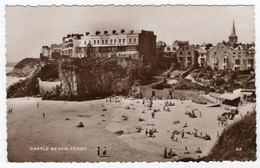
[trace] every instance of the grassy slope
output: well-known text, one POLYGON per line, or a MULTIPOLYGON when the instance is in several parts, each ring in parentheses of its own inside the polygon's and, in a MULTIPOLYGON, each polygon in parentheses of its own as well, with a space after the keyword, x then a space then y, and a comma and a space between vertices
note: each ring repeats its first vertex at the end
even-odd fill
POLYGON ((256 160, 256 111, 253 112, 243 117, 243 119, 231 125, 228 129, 224 130, 223 134, 220 136, 219 140, 215 146, 213 148, 210 154, 202 160, 209 161, 221 161, 226 160, 233 161, 237 160, 238 161, 247 161, 252 160, 250 161, 256 160), (236 148, 240 148, 243 150, 241 151, 236 151, 236 148))

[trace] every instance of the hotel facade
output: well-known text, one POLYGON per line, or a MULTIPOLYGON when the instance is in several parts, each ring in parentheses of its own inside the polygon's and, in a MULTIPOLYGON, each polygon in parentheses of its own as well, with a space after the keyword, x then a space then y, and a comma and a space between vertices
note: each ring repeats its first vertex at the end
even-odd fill
POLYGON ((156 49, 156 35, 151 31, 147 31, 143 30, 139 31, 130 31, 126 33, 123 29, 118 33, 114 30, 110 35, 107 30, 103 33, 96 31, 95 35, 91 35, 87 32, 85 35, 81 34, 75 34, 67 35, 67 37, 63 37, 63 50, 62 55, 72 57, 77 57, 81 58, 86 57, 125 57, 135 59, 142 59, 145 61, 149 61, 155 59, 156 49))

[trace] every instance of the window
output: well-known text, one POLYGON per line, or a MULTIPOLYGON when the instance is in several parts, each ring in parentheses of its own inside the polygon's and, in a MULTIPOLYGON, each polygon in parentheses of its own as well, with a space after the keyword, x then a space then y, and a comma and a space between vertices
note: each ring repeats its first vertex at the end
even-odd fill
POLYGON ((188 55, 191 55, 190 51, 189 53, 188 51, 188 55))
POLYGON ((121 39, 119 39, 119 43, 121 43, 121 39))
POLYGON ((105 44, 109 43, 108 42, 108 40, 105 40, 105 44))
POLYGON ((110 41, 111 45, 113 42, 112 38, 110 41))
POLYGON ((89 40, 89 43, 91 43, 91 40, 89 40))
POLYGON ((102 44, 104 44, 104 40, 102 40, 102 44))
POLYGON ((236 59, 235 62, 236 65, 239 65, 240 64, 240 60, 238 59, 236 59))
POLYGON ((214 52, 215 57, 217 54, 217 52, 214 52))
POLYGON ((130 43, 132 43, 132 39, 130 37, 129 42, 130 43))
POLYGON ((116 44, 116 39, 114 39, 114 44, 116 44))
POLYGON ((182 52, 180 52, 180 55, 182 55, 182 52))
POLYGON ((136 38, 134 38, 134 43, 136 43, 136 38))
POLYGON ((97 44, 99 44, 99 40, 97 40, 97 44))
POLYGON ((123 39, 123 43, 125 43, 125 39, 123 39))
POLYGON ((84 42, 85 46, 86 44, 86 39, 84 42))
POLYGON ((94 40, 94 44, 96 44, 96 40, 94 40))

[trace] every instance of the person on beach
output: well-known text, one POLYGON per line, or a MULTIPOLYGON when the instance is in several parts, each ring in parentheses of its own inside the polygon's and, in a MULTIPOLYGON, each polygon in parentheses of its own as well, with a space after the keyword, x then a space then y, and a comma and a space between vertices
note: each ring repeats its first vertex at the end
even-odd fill
POLYGON ((200 110, 199 112, 200 118, 202 118, 202 114, 200 110))
POLYGON ((148 129, 146 128, 145 134, 147 137, 148 133, 148 129))
POLYGON ((37 107, 39 107, 39 102, 37 102, 37 107))
POLYGON ((186 146, 185 148, 185 152, 183 153, 188 154, 189 154, 189 152, 186 146))
POLYGON ((182 138, 184 138, 184 130, 182 133, 182 138))
POLYGON ((165 147, 164 152, 164 158, 167 158, 167 147, 165 147))
POLYGON ((151 114, 153 119, 155 117, 155 113, 153 112, 151 114))
POLYGON ((97 156, 100 156, 100 147, 97 147, 97 156))
POLYGON ((45 118, 45 113, 43 113, 43 118, 45 118))
POLYGON ((168 156, 171 157, 173 155, 173 151, 171 147, 168 153, 168 156))
POLYGON ((196 153, 202 153, 201 149, 200 148, 199 146, 198 149, 197 148, 196 153))
POLYGON ((106 147, 104 147, 103 152, 103 156, 106 156, 107 150, 106 152, 106 147))

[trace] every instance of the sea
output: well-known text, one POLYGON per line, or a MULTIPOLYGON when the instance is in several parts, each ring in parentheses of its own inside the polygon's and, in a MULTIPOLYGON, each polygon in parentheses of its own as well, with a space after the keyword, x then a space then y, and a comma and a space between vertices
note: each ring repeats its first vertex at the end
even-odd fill
MULTIPOLYGON (((11 85, 19 81, 20 80, 22 80, 26 78, 24 77, 16 77, 6 76, 6 88, 7 88, 11 85)), ((8 65, 10 66, 6 66, 6 73, 11 72, 13 70, 14 66, 12 66, 8 65)))

